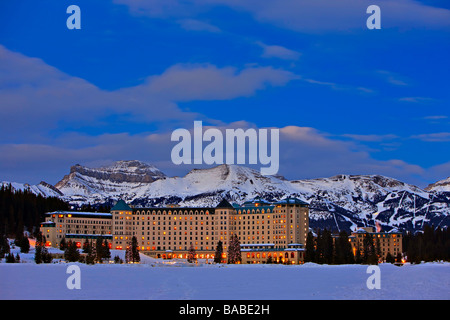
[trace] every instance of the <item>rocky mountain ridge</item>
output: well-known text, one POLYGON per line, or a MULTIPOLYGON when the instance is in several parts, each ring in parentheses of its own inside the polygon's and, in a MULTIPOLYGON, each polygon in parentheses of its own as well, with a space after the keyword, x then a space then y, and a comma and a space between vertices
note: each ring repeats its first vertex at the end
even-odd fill
POLYGON ((445 227, 450 224, 450 189, 444 180, 429 186, 426 190, 391 178, 378 175, 337 175, 332 177, 289 181, 281 177, 261 175, 259 171, 236 165, 221 165, 206 169, 194 169, 183 177, 169 177, 153 166, 136 160, 116 162, 112 165, 98 168, 89 168, 78 165, 72 166, 69 174, 54 186, 42 182, 36 186, 13 184, 14 189, 26 188, 38 194, 60 197, 75 206, 89 203, 93 205, 108 204, 113 205, 119 198, 137 207, 161 206, 169 204, 178 204, 182 206, 215 206, 224 198, 233 203, 242 203, 258 196, 270 201, 276 201, 288 196, 294 196, 310 203, 310 227, 315 228, 327 228, 335 230, 351 230, 358 226, 374 226, 378 222, 386 231, 395 228, 406 230, 417 230, 422 228, 424 224, 445 227))

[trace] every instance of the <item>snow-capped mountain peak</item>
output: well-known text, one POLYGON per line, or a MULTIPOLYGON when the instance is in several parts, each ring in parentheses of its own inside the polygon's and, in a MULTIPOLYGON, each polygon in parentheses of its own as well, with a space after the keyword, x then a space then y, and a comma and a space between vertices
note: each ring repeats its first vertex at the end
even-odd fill
POLYGON ((332 177, 289 181, 282 177, 264 176, 257 170, 237 165, 222 165, 205 169, 194 169, 182 177, 168 177, 154 166, 135 160, 118 161, 108 166, 93 168, 77 165, 71 167, 70 173, 53 187, 43 182, 37 186, 13 185, 19 188, 27 188, 37 193, 60 197, 76 206, 88 203, 93 204, 112 204, 121 199, 132 205, 145 207, 178 204, 182 206, 215 206, 224 199, 232 203, 240 204, 258 197, 270 202, 278 201, 287 196, 296 197, 310 204, 310 228, 327 228, 335 230, 349 230, 362 226, 375 226, 378 222, 386 231, 392 228, 405 229, 420 229, 425 224, 448 226, 450 222, 450 193, 446 187, 449 179, 438 182, 427 190, 382 175, 337 175, 332 177))
POLYGON ((108 197, 112 195, 125 193, 138 186, 144 185, 166 177, 161 171, 152 165, 136 160, 130 160, 128 161, 118 161, 108 166, 104 166, 99 168, 89 168, 78 164, 71 167, 69 175, 64 176, 64 178, 55 185, 65 196, 74 196, 89 197, 95 194, 97 198, 108 197))

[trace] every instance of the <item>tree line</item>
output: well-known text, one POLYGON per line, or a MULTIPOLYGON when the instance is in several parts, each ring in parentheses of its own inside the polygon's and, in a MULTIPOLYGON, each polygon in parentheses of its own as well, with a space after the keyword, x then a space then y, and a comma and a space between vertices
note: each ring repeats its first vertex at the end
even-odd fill
POLYGON ((416 232, 415 233, 411 232, 406 233, 403 237, 403 249, 408 262, 415 263, 419 263, 422 261, 426 262, 435 261, 450 261, 450 232, 449 228, 441 229, 433 226, 425 225, 422 231, 416 232))
POLYGON ((58 210, 70 210, 69 204, 58 198, 54 197, 44 197, 40 195, 36 195, 28 190, 14 190, 10 184, 8 185, 2 185, 0 189, 0 234, 13 238, 22 236, 24 230, 27 230, 36 237, 39 230, 40 223, 45 220, 45 213, 58 210))
MULTIPOLYGON (((381 256, 381 248, 379 238, 374 236, 370 233, 366 233, 361 246, 354 250, 350 240, 349 234, 345 231, 341 231, 338 236, 334 237, 330 230, 325 229, 317 231, 317 236, 314 236, 312 232, 308 232, 305 250, 304 262, 312 262, 320 264, 378 264, 381 256)), ((386 262, 394 263, 395 262, 401 262, 403 256, 399 253, 395 258, 389 252, 386 257, 386 262)))
MULTIPOLYGON (((349 240, 349 234, 345 231, 341 231, 337 237, 333 237, 331 231, 326 229, 317 231, 317 236, 314 236, 312 232, 308 233, 305 250, 304 262, 312 262, 320 264, 377 264, 381 256, 381 252, 379 238, 367 233, 363 240, 362 246, 354 250, 349 240)), ((402 241, 403 254, 399 253, 395 256, 388 252, 384 260, 389 263, 400 263, 404 260, 411 263, 415 263, 437 261, 450 261, 450 230, 447 228, 436 228, 433 226, 425 225, 423 230, 403 234, 402 241)))
MULTIPOLYGON (((311 231, 308 233, 305 248, 304 262, 312 262, 320 264, 352 264, 358 262, 354 254, 350 241, 349 243, 349 234, 345 231, 341 231, 338 236, 334 241, 331 231, 325 229, 317 231, 317 236, 314 236, 311 231)), ((367 252, 371 251, 367 242, 367 252)), ((369 260, 368 257, 364 260, 369 260)))

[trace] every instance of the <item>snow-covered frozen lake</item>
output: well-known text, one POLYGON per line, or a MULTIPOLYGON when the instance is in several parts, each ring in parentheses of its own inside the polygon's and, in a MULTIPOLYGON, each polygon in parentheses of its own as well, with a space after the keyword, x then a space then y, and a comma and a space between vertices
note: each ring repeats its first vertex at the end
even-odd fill
POLYGON ((31 253, 22 257, 23 263, 12 264, 0 263, 0 299, 38 299, 50 300, 57 299, 148 300, 176 300, 180 299, 197 300, 274 300, 331 299, 383 299, 446 300, 450 299, 450 263, 430 263, 398 267, 390 264, 380 264, 381 288, 370 290, 365 283, 370 276, 365 265, 323 265, 309 264, 293 266, 275 265, 226 265, 200 264, 196 266, 190 266, 184 263, 166 264, 150 258, 143 258, 142 263, 138 265, 114 264, 91 265, 77 264, 80 268, 80 289, 68 289, 66 282, 71 275, 65 272, 70 264, 62 263, 36 265, 33 261, 31 253))

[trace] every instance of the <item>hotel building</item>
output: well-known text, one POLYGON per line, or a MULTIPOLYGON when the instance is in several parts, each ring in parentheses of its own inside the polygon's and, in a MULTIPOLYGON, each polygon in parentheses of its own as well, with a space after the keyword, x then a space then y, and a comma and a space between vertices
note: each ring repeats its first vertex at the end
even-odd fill
POLYGON ((356 255, 356 252, 359 248, 361 255, 363 255, 364 241, 365 237, 371 236, 375 247, 376 249, 379 244, 379 250, 380 254, 379 258, 381 261, 385 260, 388 253, 389 253, 395 258, 399 253, 401 254, 403 249, 402 246, 402 233, 393 231, 389 232, 375 232, 375 229, 372 227, 359 228, 359 229, 352 233, 349 239, 352 245, 354 255, 356 255))
POLYGON ((87 239, 92 240, 96 240, 99 236, 111 243, 112 239, 111 228, 111 213, 103 213, 85 212, 57 211, 55 212, 47 213, 46 215, 45 222, 40 223, 40 230, 45 237, 47 246, 58 247, 62 239, 64 238, 68 241, 75 241, 79 248, 87 239))
POLYGON ((232 235, 236 233, 241 245, 242 263, 261 263, 269 260, 297 264, 303 261, 304 246, 309 228, 309 207, 307 203, 295 198, 289 197, 278 202, 270 203, 258 198, 240 205, 232 205, 224 199, 216 207, 174 207, 132 208, 121 200, 111 209, 111 213, 102 214, 81 212, 57 212, 47 213, 46 222, 41 224, 41 231, 46 237, 48 245, 58 246, 62 238, 71 239, 81 246, 85 239, 94 239, 101 236, 110 240, 111 248, 125 250, 134 235, 137 239, 140 252, 156 258, 186 258, 192 244, 199 259, 213 259, 217 244, 221 240, 223 247, 223 261, 227 260, 227 247, 232 235))

